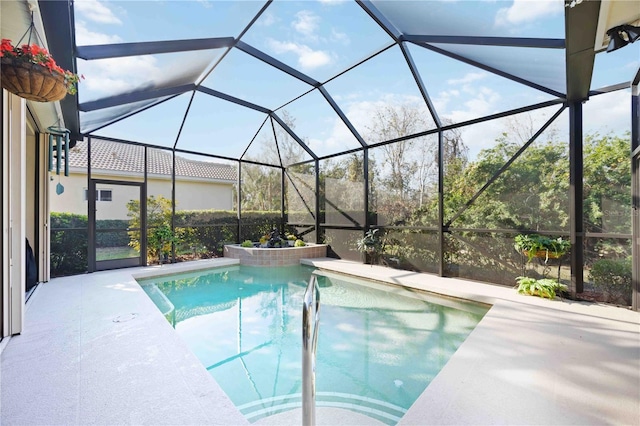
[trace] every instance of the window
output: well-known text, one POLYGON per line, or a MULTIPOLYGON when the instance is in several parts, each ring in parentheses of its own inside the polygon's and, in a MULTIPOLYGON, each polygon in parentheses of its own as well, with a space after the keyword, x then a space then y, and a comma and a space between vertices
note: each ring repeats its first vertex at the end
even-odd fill
MULTIPOLYGON (((112 201, 112 190, 110 189, 96 189, 96 201, 108 201, 108 202, 112 201)), ((88 199, 88 190, 84 188, 84 200, 87 201, 88 199)))
POLYGON ((112 201, 112 190, 101 189, 96 191, 97 199, 99 201, 112 201))

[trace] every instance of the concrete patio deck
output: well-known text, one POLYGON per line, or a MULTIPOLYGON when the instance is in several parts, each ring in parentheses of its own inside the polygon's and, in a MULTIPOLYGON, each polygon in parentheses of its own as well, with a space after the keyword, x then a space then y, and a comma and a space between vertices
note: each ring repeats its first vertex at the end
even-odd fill
MULTIPOLYGON (((27 304, 24 333, 2 342, 0 421, 2 425, 79 424, 249 424, 178 336, 132 277, 235 264, 226 258, 207 261, 112 271, 55 279, 38 287, 27 304)), ((492 308, 399 423, 407 425, 444 424, 640 424, 640 314, 622 308, 558 300, 550 301, 520 295, 508 288, 329 259, 303 261, 316 267, 491 304, 492 308)), ((339 410, 318 410, 318 424, 377 424, 374 420, 339 410)), ((260 421, 265 424, 301 424, 299 409, 260 421)))

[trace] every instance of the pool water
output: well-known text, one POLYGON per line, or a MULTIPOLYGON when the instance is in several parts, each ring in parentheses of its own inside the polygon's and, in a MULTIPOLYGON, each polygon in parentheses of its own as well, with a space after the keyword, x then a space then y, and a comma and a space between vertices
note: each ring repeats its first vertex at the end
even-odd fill
POLYGON ((237 266, 139 281, 143 288, 242 413, 252 422, 273 414, 301 407, 301 339, 303 295, 311 274, 317 274, 320 288, 320 318, 316 370, 316 405, 348 409, 391 425, 397 423, 486 313, 488 308, 484 305, 450 299, 317 270, 304 266, 269 268, 237 266))

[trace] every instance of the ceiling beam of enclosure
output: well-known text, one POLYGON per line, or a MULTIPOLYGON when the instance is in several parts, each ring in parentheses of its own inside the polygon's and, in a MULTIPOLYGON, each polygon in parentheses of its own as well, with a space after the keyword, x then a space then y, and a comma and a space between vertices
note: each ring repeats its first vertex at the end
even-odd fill
MULTIPOLYGON (((50 53, 55 57, 57 64, 64 69, 69 70, 76 74, 77 70, 74 48, 75 40, 73 10, 69 2, 65 1, 52 1, 40 0, 38 3, 50 53)), ((70 130, 70 138, 76 140, 82 139, 80 128, 80 122, 79 113, 77 105, 77 97, 65 96, 60 102, 64 122, 67 129, 70 130)))
POLYGON ((93 45, 77 46, 76 51, 76 56, 82 59, 89 60, 134 56, 170 53, 214 49, 228 47, 232 47, 235 41, 234 37, 221 37, 217 38, 161 41, 129 43, 123 43, 103 45, 93 45))
MULTIPOLYGON (((566 62, 567 101, 581 101, 588 99, 595 59, 595 52, 594 47, 597 31, 597 25, 600 12, 601 0, 594 0, 578 4, 573 7, 565 7, 566 62)), ((568 0, 565 0, 565 6, 569 4, 568 0)))
POLYGON ((540 48, 561 49, 565 48, 565 39, 535 38, 499 37, 481 37, 477 36, 427 35, 405 35, 401 36, 401 40, 418 44, 423 43, 453 44, 470 45, 496 46, 509 47, 540 48))
POLYGON ((273 67, 297 79, 314 87, 318 87, 321 83, 314 79, 265 53, 257 49, 250 45, 239 40, 236 44, 236 48, 273 67))
POLYGON ((199 86, 196 90, 209 95, 235 104, 257 111, 267 114, 269 114, 273 111, 263 107, 230 95, 217 91, 203 86, 199 86))

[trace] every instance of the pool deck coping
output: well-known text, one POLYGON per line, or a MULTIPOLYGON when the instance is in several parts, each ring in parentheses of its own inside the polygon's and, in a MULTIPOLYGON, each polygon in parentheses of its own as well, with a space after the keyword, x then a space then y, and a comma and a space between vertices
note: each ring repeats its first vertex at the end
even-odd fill
MULTIPOLYGON (((0 424, 249 424, 133 279, 237 264, 237 260, 215 259, 181 264, 144 267, 57 278, 38 286, 26 306, 24 333, 2 342, 2 363, 0 373, 0 424)), ((551 301, 520 295, 510 288, 326 258, 302 260, 306 264, 333 271, 492 305, 488 313, 398 424, 637 424, 640 417, 640 314, 623 308, 564 300, 551 301)), ((323 410, 318 409, 318 424, 352 424, 355 420, 346 413, 323 422, 323 410)), ((300 424, 299 409, 277 419, 282 424, 300 424)))

